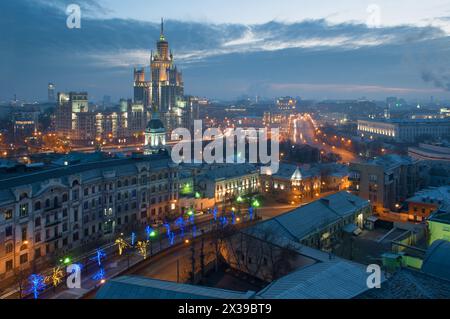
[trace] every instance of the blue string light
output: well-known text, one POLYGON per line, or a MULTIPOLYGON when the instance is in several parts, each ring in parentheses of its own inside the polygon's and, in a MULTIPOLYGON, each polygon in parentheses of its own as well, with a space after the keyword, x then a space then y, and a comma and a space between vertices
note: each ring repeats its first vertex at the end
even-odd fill
POLYGON ((91 259, 91 260, 96 261, 99 267, 102 265, 102 258, 103 260, 106 256, 105 252, 101 249, 97 249, 95 254, 91 259))
POLYGON ((103 267, 102 266, 99 270, 99 271, 96 272, 92 278, 93 280, 100 281, 104 279, 105 279, 105 272, 103 267))
POLYGON ((175 236, 174 232, 170 231, 169 235, 170 245, 172 246, 174 244, 175 236))
POLYGON ((135 232, 132 232, 131 235, 131 245, 134 246, 135 244, 136 239, 136 235, 135 232))
POLYGON ((170 224, 168 223, 164 223, 163 225, 166 229, 166 233, 169 238, 170 236, 170 224))
POLYGON ((218 211, 217 206, 215 206, 213 211, 214 221, 217 221, 217 213, 218 211))
POLYGON ((34 299, 38 299, 39 293, 40 291, 44 290, 46 286, 45 284, 45 280, 44 276, 37 274, 31 274, 28 279, 31 285, 30 290, 31 293, 32 291, 34 298, 34 299))
POLYGON ((253 218, 253 207, 249 207, 248 211, 249 213, 249 217, 251 221, 253 218))

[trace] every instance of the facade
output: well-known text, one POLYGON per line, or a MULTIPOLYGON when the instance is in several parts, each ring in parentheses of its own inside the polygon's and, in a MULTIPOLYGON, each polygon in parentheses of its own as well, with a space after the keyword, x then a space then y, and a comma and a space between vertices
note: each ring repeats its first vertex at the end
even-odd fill
POLYGON ((22 107, 14 107, 12 114, 12 119, 13 127, 14 141, 19 144, 23 143, 25 138, 34 136, 38 132, 39 116, 40 112, 39 109, 33 106, 24 106, 22 107))
POLYGON ((375 212, 382 212, 385 210, 391 210, 400 209, 399 205, 418 190, 419 184, 418 162, 410 158, 396 155, 386 155, 365 163, 351 163, 350 166, 349 178, 350 186, 349 190, 354 194, 370 201, 375 212))
POLYGON ((261 177, 262 187, 265 193, 272 194, 275 199, 279 201, 283 201, 290 204, 298 204, 306 201, 310 201, 320 196, 321 190, 321 175, 318 169, 307 168, 285 163, 281 163, 277 173, 272 175, 262 175, 261 177))
POLYGON ((166 154, 148 156, 134 157, 122 159, 108 158, 71 164, 68 160, 64 160, 62 167, 56 164, 52 167, 28 174, 20 173, 3 174, 0 181, 0 277, 8 277, 13 275, 14 271, 27 269, 87 244, 104 240, 122 231, 132 229, 142 223, 149 223, 164 219, 164 215, 177 210, 178 190, 178 168, 166 154))
POLYGON ((134 72, 134 85, 133 83, 134 92, 133 99, 135 103, 139 103, 143 104, 147 109, 150 104, 150 89, 149 84, 145 79, 145 72, 144 68, 136 69, 135 67, 134 72))
POLYGON ((260 170, 256 166, 249 164, 217 164, 215 165, 207 165, 197 178, 197 190, 203 198, 214 198, 216 203, 224 203, 236 197, 251 194, 260 193, 260 170))
POLYGON ((426 120, 398 120, 390 119, 392 120, 376 121, 358 120, 358 134, 363 137, 381 137, 391 139, 398 142, 414 143, 419 136, 428 136, 437 139, 450 135, 450 122, 447 120, 436 119, 426 120))
POLYGON ((161 152, 165 150, 166 146, 166 131, 162 122, 155 115, 152 120, 150 120, 146 128, 144 135, 145 135, 144 152, 146 154, 156 154, 161 152))

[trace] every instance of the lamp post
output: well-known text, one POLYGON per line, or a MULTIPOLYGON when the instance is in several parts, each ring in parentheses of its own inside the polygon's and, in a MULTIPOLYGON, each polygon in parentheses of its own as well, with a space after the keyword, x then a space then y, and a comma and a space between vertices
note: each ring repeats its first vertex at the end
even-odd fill
POLYGON ((253 207, 255 215, 254 216, 256 220, 257 217, 257 210, 260 206, 260 201, 259 203, 258 199, 254 198, 251 204, 252 208, 253 207))

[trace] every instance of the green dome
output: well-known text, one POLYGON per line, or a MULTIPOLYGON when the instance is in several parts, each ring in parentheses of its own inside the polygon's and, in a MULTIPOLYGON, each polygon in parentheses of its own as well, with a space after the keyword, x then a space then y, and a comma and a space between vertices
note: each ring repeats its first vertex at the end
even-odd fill
POLYGON ((159 119, 153 119, 149 121, 147 125, 147 129, 155 130, 164 129, 164 126, 161 120, 159 119))

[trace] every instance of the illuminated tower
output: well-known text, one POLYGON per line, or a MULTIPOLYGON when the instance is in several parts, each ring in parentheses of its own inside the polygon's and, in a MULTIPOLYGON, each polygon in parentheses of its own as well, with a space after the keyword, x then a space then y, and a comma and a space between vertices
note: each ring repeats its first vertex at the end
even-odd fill
POLYGON ((52 83, 48 83, 48 102, 52 103, 56 102, 55 97, 55 85, 52 83))
POLYGON ((181 126, 181 121, 178 119, 183 117, 184 93, 182 75, 173 63, 173 56, 164 34, 164 21, 161 19, 160 36, 156 45, 157 51, 151 53, 150 65, 151 73, 151 102, 152 108, 161 118, 169 132, 177 126, 181 126))

